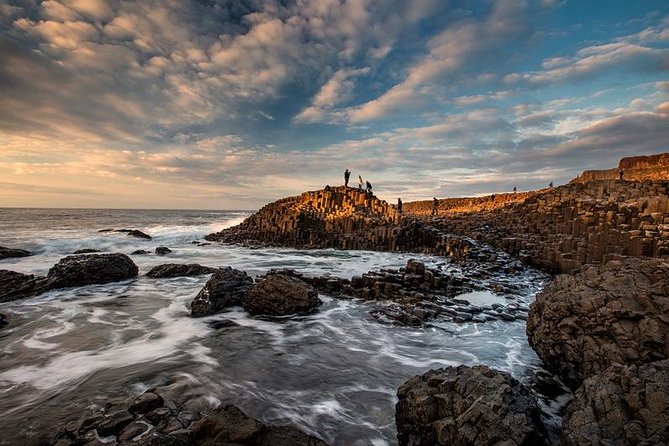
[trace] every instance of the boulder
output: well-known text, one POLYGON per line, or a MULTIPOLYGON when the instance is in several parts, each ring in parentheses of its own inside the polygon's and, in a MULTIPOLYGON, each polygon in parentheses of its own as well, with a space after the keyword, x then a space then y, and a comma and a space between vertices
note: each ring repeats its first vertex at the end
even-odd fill
POLYGON ((194 276, 214 273, 218 269, 216 268, 204 266, 197 264, 164 264, 152 268, 146 275, 153 278, 165 278, 189 276, 194 276))
POLYGON ((78 254, 84 254, 97 253, 101 252, 100 250, 89 248, 85 248, 83 249, 75 250, 73 254, 77 255, 78 254))
POLYGON ((49 290, 50 286, 49 282, 46 278, 22 273, 9 270, 0 270, 0 302, 6 302, 32 296, 49 290))
POLYGON ((558 276, 536 299, 530 307, 527 324, 527 332, 530 344, 544 362, 547 368, 558 375, 573 389, 577 388, 584 379, 605 370, 614 363, 629 365, 646 363, 669 358, 669 263, 659 259, 629 258, 621 261, 612 261, 603 266, 586 266, 578 274, 558 276))
POLYGON ((10 258, 25 257, 32 255, 29 251, 18 249, 9 248, 0 246, 0 259, 10 258))
POLYGON ((191 304, 191 315, 194 317, 200 317, 214 314, 227 307, 241 305, 243 299, 253 284, 253 280, 244 272, 229 267, 219 269, 215 272, 195 298, 191 304))
POLYGON ((58 288, 80 286, 92 284, 101 284, 125 280, 136 277, 139 269, 127 255, 118 253, 113 254, 97 254, 68 256, 62 259, 49 270, 47 277, 52 288, 58 288))
POLYGON ((140 249, 132 252, 131 255, 146 255, 150 254, 150 252, 145 250, 140 249))
POLYGON ((145 414, 159 408, 163 406, 164 402, 163 398, 159 395, 155 393, 148 391, 137 397, 129 407, 129 412, 135 414, 145 414))
POLYGON ((327 443, 316 437, 309 435, 297 428, 292 426, 269 426, 264 429, 260 433, 253 444, 256 446, 327 446, 327 443))
POLYGON ((316 291, 309 284, 298 278, 282 274, 270 274, 254 285, 242 303, 243 308, 252 314, 262 314, 278 316, 312 311, 322 304, 316 291))
POLYGON ((396 421, 399 445, 423 446, 442 445, 546 445, 546 431, 540 420, 540 412, 537 401, 530 391, 507 373, 494 370, 484 366, 460 366, 433 370, 412 378, 403 384, 397 392, 399 400, 396 406, 396 421))
POLYGON ((0 328, 5 326, 9 324, 8 323, 4 314, 0 313, 0 328))
POLYGON ((563 424, 563 445, 574 446, 587 444, 626 445, 652 445, 669 444, 669 359, 648 364, 625 366, 618 364, 610 367, 602 373, 585 379, 583 383, 576 392, 572 401, 567 408, 563 424))
POLYGON ((192 440, 197 444, 219 444, 227 442, 250 443, 263 427, 262 422, 248 416, 236 406, 229 405, 218 409, 195 422, 192 428, 191 435, 192 440))
POLYGON ((160 255, 166 255, 172 252, 172 250, 167 247, 161 246, 162 247, 157 247, 155 250, 155 254, 160 255))
POLYGON ((151 240, 152 238, 151 236, 143 232, 136 229, 102 229, 97 232, 103 233, 110 232, 125 233, 129 236, 142 239, 151 240))

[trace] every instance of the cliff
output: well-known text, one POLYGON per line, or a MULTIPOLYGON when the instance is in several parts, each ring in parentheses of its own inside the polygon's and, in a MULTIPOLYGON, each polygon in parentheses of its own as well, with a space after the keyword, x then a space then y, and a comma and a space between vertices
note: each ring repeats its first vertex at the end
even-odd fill
POLYGON ((584 183, 595 180, 608 180, 619 179, 621 169, 623 172, 625 180, 643 181, 646 180, 669 180, 669 153, 663 153, 649 156, 640 156, 626 157, 621 159, 617 168, 602 170, 589 170, 585 171, 571 182, 574 183, 584 183))

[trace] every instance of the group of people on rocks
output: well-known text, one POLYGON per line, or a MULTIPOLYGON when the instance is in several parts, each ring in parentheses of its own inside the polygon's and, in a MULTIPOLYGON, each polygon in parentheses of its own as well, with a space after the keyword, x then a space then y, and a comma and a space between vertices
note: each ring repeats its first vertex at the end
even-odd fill
MULTIPOLYGON (((366 187, 365 189, 367 193, 371 193, 372 191, 372 186, 370 182, 369 181, 363 182, 363 180, 361 176, 359 174, 358 179, 358 189, 362 191, 363 185, 363 183, 366 187)), ((351 173, 347 168, 344 173, 345 187, 348 187, 348 185, 350 178, 351 173)))

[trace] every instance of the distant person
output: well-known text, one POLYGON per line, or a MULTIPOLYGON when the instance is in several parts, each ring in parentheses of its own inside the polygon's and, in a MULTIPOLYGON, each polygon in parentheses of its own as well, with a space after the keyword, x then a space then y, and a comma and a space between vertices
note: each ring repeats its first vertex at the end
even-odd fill
POLYGON ((619 169, 619 178, 620 180, 624 180, 624 171, 623 169, 619 169))
POLYGON ((433 217, 435 215, 437 215, 438 207, 438 200, 435 196, 433 199, 432 213, 433 217))
POLYGON ((368 181, 366 181, 366 191, 367 193, 371 193, 372 191, 372 186, 370 182, 368 181))
POLYGON ((402 213, 402 208, 403 204, 401 198, 398 198, 397 203, 397 208, 398 212, 402 213))
POLYGON ((344 173, 345 185, 345 187, 348 187, 348 185, 350 177, 350 172, 347 168, 344 173))
POLYGON ((553 188, 554 186, 553 182, 550 182, 549 184, 549 188, 553 188))
POLYGON ((363 184, 363 180, 361 176, 359 174, 358 181, 359 189, 361 192, 364 182, 363 184))
POLYGON ((517 190, 517 189, 515 186, 513 189, 513 193, 516 194, 517 190))

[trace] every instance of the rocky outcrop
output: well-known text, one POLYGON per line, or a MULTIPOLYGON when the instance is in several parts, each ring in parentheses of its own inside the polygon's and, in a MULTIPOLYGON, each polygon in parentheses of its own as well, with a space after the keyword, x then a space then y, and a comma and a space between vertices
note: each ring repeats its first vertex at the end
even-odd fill
POLYGON ((610 445, 652 445, 669 444, 669 359, 648 364, 626 366, 614 365, 598 375, 587 378, 575 394, 573 400, 567 409, 563 424, 563 445, 570 446, 603 444, 610 445))
POLYGON ((399 445, 423 446, 444 445, 542 445, 546 443, 546 431, 540 420, 540 411, 536 400, 530 391, 507 373, 493 370, 485 366, 460 366, 433 370, 412 378, 402 385, 397 392, 399 401, 396 406, 396 420, 399 445))
POLYGON ((152 238, 151 236, 139 230, 135 229, 102 229, 97 232, 104 233, 108 232, 125 233, 131 237, 139 238, 147 240, 151 240, 152 238))
POLYGON ((317 292, 307 283, 295 277, 282 274, 269 274, 252 287, 248 294, 242 301, 243 308, 252 314, 260 314, 277 316, 310 312, 322 304, 317 292))
POLYGON ((586 266, 579 274, 558 276, 536 299, 530 307, 527 328, 529 342, 548 369, 562 377, 572 388, 576 388, 583 379, 602 372, 614 363, 627 364, 641 364, 669 358, 669 263, 659 259, 630 258, 622 261, 610 262, 603 266, 586 266))
POLYGON ((621 159, 617 168, 602 170, 587 170, 572 181, 582 183, 595 180, 612 180, 619 179, 622 170, 624 180, 628 181, 663 180, 669 179, 669 152, 660 154, 647 156, 634 156, 621 159))
POLYGON ((26 257, 32 255, 29 251, 18 249, 9 248, 0 246, 0 259, 13 258, 26 257))
POLYGON ((47 275, 51 288, 60 288, 82 286, 92 284, 102 284, 130 279, 138 276, 138 268, 127 255, 118 253, 112 254, 99 254, 66 256, 50 269, 47 275))
POLYGON ((243 299, 253 285, 253 280, 244 272, 228 267, 218 269, 207 282, 201 291, 200 291, 191 304, 191 316, 196 317, 200 317, 214 314, 227 307, 241 305, 243 299))
POLYGON ((53 440, 46 443, 56 446, 65 446, 89 444, 101 444, 97 438, 111 439, 110 444, 129 444, 143 446, 206 446, 223 445, 276 446, 328 446, 325 442, 307 434, 292 426, 268 426, 246 414, 236 406, 228 405, 203 414, 191 412, 175 402, 165 399, 154 391, 149 391, 140 396, 127 407, 116 406, 109 409, 88 414, 78 420, 70 422, 60 429, 53 440))
POLYGON ((161 246, 162 247, 157 247, 155 250, 155 254, 158 255, 166 255, 172 252, 172 250, 167 247, 161 246))
POLYGON ((154 278, 166 278, 203 275, 213 273, 218 269, 216 268, 204 266, 197 264, 162 264, 151 269, 146 275, 146 276, 154 278))
POLYGON ((83 249, 75 250, 73 254, 77 255, 78 254, 85 254, 98 253, 102 251, 96 249, 90 248, 85 248, 83 249))
MULTIPOLYGON (((436 211, 437 215, 457 213, 460 212, 474 212, 491 211, 496 209, 503 208, 509 205, 522 202, 526 199, 540 192, 541 191, 529 191, 531 192, 508 193, 502 193, 476 197, 441 198, 437 200, 437 206, 436 211)), ((404 203, 403 208, 405 213, 418 216, 432 216, 435 204, 433 200, 422 200, 418 201, 404 203)))
POLYGON ((0 270, 0 302, 6 302, 36 295, 48 291, 51 287, 49 282, 46 278, 8 270, 0 270))

